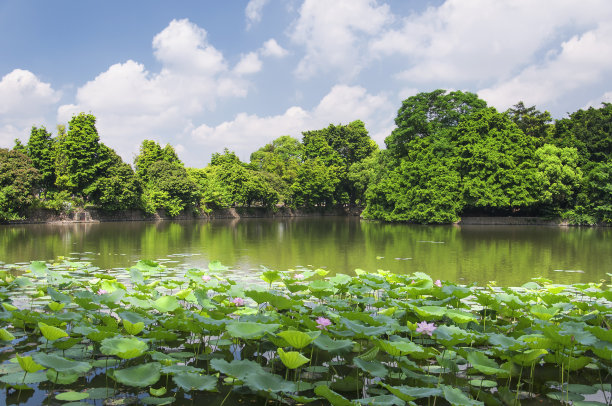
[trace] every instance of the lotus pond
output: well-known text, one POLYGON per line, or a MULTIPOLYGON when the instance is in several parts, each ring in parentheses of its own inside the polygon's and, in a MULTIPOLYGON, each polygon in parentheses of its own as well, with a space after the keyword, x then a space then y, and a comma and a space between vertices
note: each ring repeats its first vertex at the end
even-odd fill
POLYGON ((609 280, 562 286, 544 278, 536 278, 517 288, 465 285, 435 280, 420 271, 409 275, 355 270, 354 275, 338 274, 330 277, 324 269, 263 270, 249 279, 239 278, 216 260, 205 269, 173 269, 145 259, 128 269, 108 271, 84 262, 58 261, 54 263, 34 262, 24 266, 0 266, 0 339, 4 342, 0 356, 0 381, 4 388, 0 404, 100 405, 141 404, 149 405, 186 404, 234 405, 238 404, 427 405, 498 405, 537 404, 612 405, 612 289, 609 280))

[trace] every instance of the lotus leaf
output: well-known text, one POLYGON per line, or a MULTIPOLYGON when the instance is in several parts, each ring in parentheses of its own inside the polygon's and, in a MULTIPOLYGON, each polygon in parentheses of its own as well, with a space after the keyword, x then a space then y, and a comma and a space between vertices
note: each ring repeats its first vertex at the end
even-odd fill
POLYGON ((13 373, 8 374, 0 377, 0 381, 9 384, 30 384, 44 382, 48 380, 46 372, 42 371, 36 371, 38 372, 28 373, 24 374, 23 372, 13 373))
POLYGON ((287 368, 291 369, 295 369, 311 360, 300 353, 296 351, 285 352, 282 348, 278 348, 277 351, 280 358, 283 363, 287 368))
POLYGON ((130 386, 143 387, 154 385, 160 379, 161 364, 155 362, 151 363, 147 363, 124 369, 118 370, 114 370, 113 377, 117 382, 130 386))
POLYGON ((260 373, 251 373, 246 376, 243 382, 252 389, 251 390, 278 393, 280 392, 285 393, 296 392, 296 385, 292 382, 284 380, 281 376, 267 372, 262 372, 260 373))
POLYGON ((143 354, 147 349, 147 344, 135 337, 113 337, 102 340, 100 350, 104 355, 115 355, 123 359, 128 359, 137 357, 143 354))
POLYGON ((90 363, 71 360, 55 354, 36 353, 33 357, 38 363, 48 368, 52 368, 56 371, 74 374, 83 374, 90 370, 91 366, 90 363))
POLYGON ((68 337, 68 334, 63 330, 56 327, 50 326, 42 322, 38 322, 38 326, 41 332, 46 339, 50 341, 56 340, 64 337, 68 337))
POLYGON ((114 396, 115 392, 116 391, 112 388, 93 388, 86 391, 89 395, 89 399, 95 400, 96 399, 106 399, 114 396))
POLYGON ((139 400, 144 404, 149 405, 168 405, 173 403, 176 399, 177 398, 171 397, 158 398, 156 397, 145 397, 139 400))
POLYGON ((314 331, 306 333, 304 332, 293 330, 288 330, 278 333, 277 335, 284 339, 289 345, 297 349, 301 349, 312 343, 321 333, 320 331, 314 331))
POLYGON ((486 375, 497 375, 500 377, 508 377, 508 371, 501 369, 497 363, 493 360, 488 358, 482 353, 478 351, 474 351, 468 354, 467 359, 474 368, 480 372, 486 375))
POLYGON ((80 392, 68 391, 70 392, 65 392, 59 393, 56 397, 57 400, 68 401, 77 401, 89 398, 89 394, 85 392, 80 392))
POLYGON ((388 374, 388 370, 382 363, 378 362, 374 362, 366 361, 357 357, 353 359, 354 364, 364 371, 368 373, 373 376, 383 378, 388 374))
POLYGON ((443 385, 443 391, 444 397, 451 405, 458 406, 483 406, 484 404, 483 402, 477 401, 470 398, 463 392, 459 389, 447 385, 443 385))
POLYGON ((316 387, 314 391, 316 395, 324 398, 329 401, 332 406, 351 406, 355 404, 349 400, 341 395, 335 392, 325 385, 320 385, 316 387))
POLYGON ((141 322, 133 323, 127 320, 123 320, 123 324, 125 329, 128 334, 133 335, 137 335, 143 330, 145 326, 144 322, 141 322))
POLYGON ((312 343, 320 349, 328 352, 332 354, 341 354, 346 353, 351 351, 354 345, 354 342, 350 340, 332 340, 329 336, 325 335, 321 335, 312 343))
POLYGON ((248 374, 258 374, 266 372, 261 365, 253 361, 247 360, 235 360, 231 362, 228 362, 222 359, 214 359, 209 363, 214 369, 229 376, 232 376, 244 380, 248 374))
POLYGON ((167 366, 163 366, 161 372, 164 374, 173 374, 194 373, 202 373, 203 371, 202 369, 198 368, 188 365, 169 365, 167 366))
POLYGON ((453 309, 448 309, 445 313, 445 315, 455 322, 461 324, 472 322, 477 322, 477 318, 472 314, 464 311, 453 309))
POLYGON ((180 306, 177 298, 173 296, 163 296, 152 302, 153 307, 161 313, 165 313, 172 312, 179 308, 180 306))
POLYGON ((469 381, 469 384, 475 387, 482 388, 490 388, 497 387, 497 382, 489 380, 483 379, 473 379, 469 381))
POLYGON ((232 337, 246 339, 258 339, 267 333, 272 333, 280 328, 280 324, 267 324, 252 322, 232 322, 227 325, 227 331, 232 337))
POLYGON ((378 346, 390 355, 395 357, 410 354, 423 352, 423 347, 420 346, 411 341, 405 340, 398 341, 394 341, 378 340, 377 342, 378 346))
POLYGON ((527 366, 531 365, 540 359, 544 355, 548 354, 548 351, 544 349, 529 349, 531 350, 524 351, 512 356, 512 361, 518 364, 523 366, 527 366))
POLYGON ((0 340, 7 341, 11 341, 15 339, 15 336, 3 328, 4 329, 0 329, 0 340))
POLYGON ((26 356, 22 357, 18 355, 16 357, 21 368, 27 373, 33 373, 45 369, 45 367, 35 362, 31 356, 26 356))
POLYGON ((213 376, 207 375, 201 375, 196 373, 184 372, 174 376, 173 379, 176 385, 186 391, 196 390, 201 391, 212 391, 216 390, 217 378, 213 376))

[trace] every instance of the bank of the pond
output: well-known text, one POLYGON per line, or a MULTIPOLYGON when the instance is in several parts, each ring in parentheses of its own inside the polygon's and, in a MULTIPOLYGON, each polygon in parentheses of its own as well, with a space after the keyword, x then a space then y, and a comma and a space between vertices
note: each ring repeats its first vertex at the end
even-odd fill
POLYGON ((183 220, 198 220, 238 218, 264 218, 334 216, 360 216, 362 208, 353 207, 320 208, 304 209, 296 209, 285 207, 270 209, 259 207, 239 207, 214 210, 208 213, 185 212, 173 217, 162 211, 152 214, 140 210, 106 211, 98 209, 78 209, 71 212, 59 212, 52 210, 38 209, 29 211, 24 219, 9 221, 5 224, 69 223, 107 222, 138 221, 183 220))

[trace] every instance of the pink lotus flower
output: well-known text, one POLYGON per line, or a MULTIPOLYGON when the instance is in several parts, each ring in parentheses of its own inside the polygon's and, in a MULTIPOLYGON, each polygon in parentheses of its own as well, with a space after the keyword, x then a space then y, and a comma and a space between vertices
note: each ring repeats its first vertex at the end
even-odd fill
POLYGON ((440 280, 439 279, 435 281, 434 284, 435 286, 440 287, 442 286, 442 284, 440 280))
POLYGON ((235 304, 237 306, 243 306, 244 304, 244 299, 243 299, 239 297, 235 297, 231 302, 235 304))
POLYGON ((203 275, 202 278, 203 282, 207 282, 211 280, 211 277, 208 275, 203 275))
POLYGON ((428 323, 425 321, 421 321, 423 322, 417 323, 417 327, 416 332, 419 333, 424 333, 430 335, 428 336, 432 336, 433 331, 437 328, 434 323, 428 323))
POLYGON ((327 327, 331 325, 332 324, 330 320, 328 318, 322 317, 316 318, 317 328, 324 330, 327 330, 327 327))
POLYGON ((105 291, 107 290, 102 289, 98 290, 97 294, 100 295, 106 294, 109 292, 105 291))
POLYGON ((294 275, 294 279, 299 280, 304 280, 305 278, 305 277, 302 273, 294 275))

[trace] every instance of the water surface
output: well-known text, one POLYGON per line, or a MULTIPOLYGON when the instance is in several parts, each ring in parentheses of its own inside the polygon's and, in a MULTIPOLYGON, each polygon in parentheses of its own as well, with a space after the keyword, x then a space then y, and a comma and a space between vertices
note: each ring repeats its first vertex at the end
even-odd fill
POLYGON ((129 267, 139 259, 159 260, 169 266, 188 266, 205 267, 210 260, 218 260, 235 270, 246 272, 260 269, 261 265, 274 269, 283 270, 299 267, 323 267, 335 273, 350 273, 357 268, 372 271, 383 269, 399 273, 426 272, 436 279, 445 279, 462 283, 495 281, 500 285, 518 285, 540 275, 559 283, 589 282, 607 278, 606 272, 612 272, 612 229, 540 226, 423 226, 362 221, 353 217, 316 217, 310 218, 254 219, 197 221, 183 221, 59 224, 0 226, 0 261, 7 263, 20 263, 32 260, 55 260, 60 256, 89 261, 104 269, 129 267))

